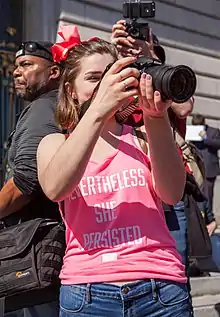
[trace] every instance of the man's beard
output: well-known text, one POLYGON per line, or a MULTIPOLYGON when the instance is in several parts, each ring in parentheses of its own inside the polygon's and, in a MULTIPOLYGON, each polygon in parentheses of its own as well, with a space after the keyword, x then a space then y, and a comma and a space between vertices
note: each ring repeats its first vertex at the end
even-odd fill
POLYGON ((49 84, 45 82, 40 84, 33 86, 34 85, 25 87, 24 91, 16 91, 17 96, 21 99, 25 100, 26 101, 32 102, 33 101, 43 94, 49 91, 50 89, 48 85, 49 84))

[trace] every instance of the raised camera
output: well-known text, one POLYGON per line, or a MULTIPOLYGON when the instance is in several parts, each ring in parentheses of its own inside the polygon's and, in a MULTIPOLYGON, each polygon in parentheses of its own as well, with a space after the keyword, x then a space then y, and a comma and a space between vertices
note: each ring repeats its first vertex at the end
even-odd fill
POLYGON ((155 2, 149 1, 138 1, 140 2, 134 1, 128 1, 130 2, 125 2, 123 5, 123 14, 124 18, 134 19, 143 18, 150 18, 155 17, 155 2))
POLYGON ((130 21, 126 23, 126 30, 130 36, 136 39, 144 40, 145 41, 149 41, 149 28, 148 23, 141 23, 136 21, 137 19, 142 18, 151 18, 155 17, 155 2, 149 1, 128 1, 130 2, 125 2, 123 5, 123 17, 126 18, 130 19, 130 21))

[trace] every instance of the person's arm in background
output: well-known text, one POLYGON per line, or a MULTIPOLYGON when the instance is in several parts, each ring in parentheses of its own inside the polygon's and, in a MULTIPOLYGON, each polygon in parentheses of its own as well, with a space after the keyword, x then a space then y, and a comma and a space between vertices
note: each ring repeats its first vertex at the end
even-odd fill
POLYGON ((175 103, 173 102, 171 106, 171 107, 173 111, 177 116, 180 119, 185 119, 192 113, 194 105, 194 97, 191 97, 189 100, 184 103, 180 104, 175 103))
POLYGON ((7 181, 3 187, 0 192, 0 218, 2 218, 9 215, 10 214, 19 210, 29 202, 30 197, 26 195, 23 194, 15 184, 13 178, 12 178, 7 181))
POLYGON ((174 126, 176 129, 185 140, 186 130, 187 120, 187 116, 191 114, 193 110, 194 104, 194 97, 191 97, 189 100, 184 103, 180 104, 175 103, 173 102, 171 106, 170 112, 169 110, 169 115, 172 126, 174 126))
POLYGON ((205 200, 201 202, 198 202, 199 209, 201 210, 202 215, 204 218, 206 223, 206 227, 208 232, 210 236, 214 233, 217 227, 217 225, 216 220, 211 208, 210 207, 210 203, 209 205, 208 199, 205 200))
POLYGON ((1 219, 19 210, 29 202, 33 195, 36 195, 41 189, 38 182, 37 171, 36 156, 38 145, 43 137, 51 133, 59 132, 59 130, 56 126, 53 111, 51 107, 45 106, 40 98, 39 101, 35 101, 31 115, 27 120, 27 128, 20 139, 16 150, 15 165, 15 169, 13 172, 13 177, 9 179, 0 191, 0 219, 1 219))
POLYGON ((200 136, 202 137, 204 145, 205 145, 209 147, 216 149, 214 150, 219 150, 220 148, 220 130, 218 129, 216 129, 216 133, 211 137, 213 138, 209 138, 207 135, 206 131, 202 131, 200 132, 200 136))

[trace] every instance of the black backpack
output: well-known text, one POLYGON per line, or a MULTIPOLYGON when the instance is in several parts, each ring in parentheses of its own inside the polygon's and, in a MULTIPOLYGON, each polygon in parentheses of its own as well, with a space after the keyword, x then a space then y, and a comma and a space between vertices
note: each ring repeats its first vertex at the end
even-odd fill
POLYGON ((5 299, 11 296, 22 293, 29 292, 33 290, 48 288, 51 285, 59 287, 60 283, 59 276, 63 261, 63 257, 65 252, 65 228, 63 223, 55 220, 47 219, 37 218, 14 225, 0 230, 0 316, 4 316, 5 306, 5 299))

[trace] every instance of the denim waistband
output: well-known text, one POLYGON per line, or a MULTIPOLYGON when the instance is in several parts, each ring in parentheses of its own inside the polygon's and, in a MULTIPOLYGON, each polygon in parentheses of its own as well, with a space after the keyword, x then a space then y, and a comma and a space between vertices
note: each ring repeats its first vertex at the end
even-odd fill
POLYGON ((121 286, 114 285, 110 284, 99 283, 89 284, 62 285, 62 287, 70 287, 75 292, 81 293, 85 291, 88 302, 90 297, 91 296, 96 296, 104 298, 108 298, 121 299, 122 297, 125 299, 132 299, 136 298, 145 294, 152 294, 155 299, 157 296, 157 289, 166 285, 170 283, 172 284, 176 282, 148 279, 150 280, 145 280, 133 283, 128 283, 121 286))

